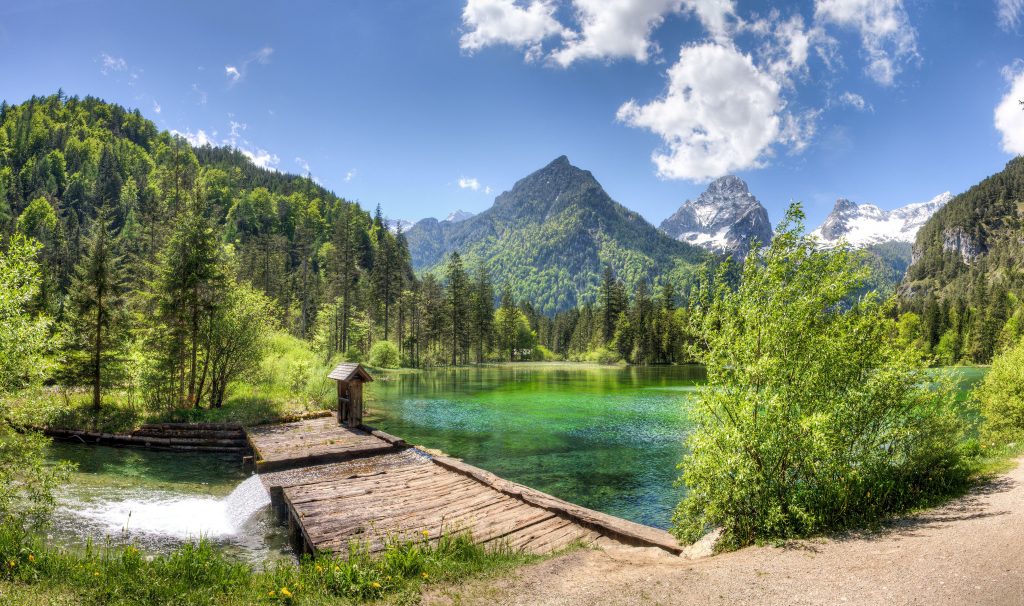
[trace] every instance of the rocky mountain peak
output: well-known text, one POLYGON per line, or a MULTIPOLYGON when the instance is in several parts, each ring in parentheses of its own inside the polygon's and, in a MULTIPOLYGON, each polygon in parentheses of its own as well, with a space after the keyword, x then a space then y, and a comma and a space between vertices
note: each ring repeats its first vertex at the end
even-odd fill
POLYGON ((841 238, 854 247, 860 248, 885 242, 901 242, 912 243, 919 229, 932 215, 953 197, 949 192, 945 192, 926 202, 914 203, 888 211, 872 204, 858 204, 842 197, 837 200, 832 211, 820 226, 811 232, 826 247, 835 246, 841 238))
POLYGON ((688 200, 672 215, 662 222, 660 229, 675 239, 704 247, 716 252, 732 254, 744 257, 755 239, 766 245, 771 240, 772 230, 766 209, 749 191, 747 184, 736 176, 728 175, 712 181, 706 190, 693 200, 688 200))
POLYGON ((832 213, 845 213, 857 210, 858 204, 846 198, 840 198, 836 200, 832 213))
POLYGON ((474 216, 474 213, 458 209, 448 214, 444 221, 455 223, 463 221, 468 219, 474 216))

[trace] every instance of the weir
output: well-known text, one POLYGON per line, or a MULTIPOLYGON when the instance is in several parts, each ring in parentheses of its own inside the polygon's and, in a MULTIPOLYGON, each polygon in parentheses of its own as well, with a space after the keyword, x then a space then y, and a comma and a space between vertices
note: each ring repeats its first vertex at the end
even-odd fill
POLYGON ((613 544, 658 548, 679 555, 683 549, 669 533, 573 504, 448 457, 431 455, 410 446, 404 440, 362 424, 362 382, 373 379, 357 364, 341 364, 328 375, 338 382, 339 419, 330 417, 245 430, 255 457, 255 467, 280 518, 287 519, 292 543, 301 553, 346 552, 353 541, 366 544, 372 553, 384 549, 390 539, 438 540, 442 535, 468 532, 477 543, 506 546, 531 553, 547 553, 574 543, 613 544))

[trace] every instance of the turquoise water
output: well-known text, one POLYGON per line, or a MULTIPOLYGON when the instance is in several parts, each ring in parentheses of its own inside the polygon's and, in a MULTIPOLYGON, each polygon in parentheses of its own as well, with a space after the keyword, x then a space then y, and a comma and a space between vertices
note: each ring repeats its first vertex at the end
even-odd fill
POLYGON ((667 527, 682 492, 673 486, 688 429, 687 412, 693 393, 705 376, 702 367, 604 367, 562 364, 526 364, 481 368, 381 374, 367 388, 368 421, 415 444, 442 451, 514 481, 594 509, 653 526, 667 527))
MULTIPOLYGON (((683 495, 675 483, 689 425, 686 413, 705 374, 700 366, 664 367, 611 367, 562 364, 525 364, 467 369, 382 373, 367 388, 368 421, 413 443, 441 451, 502 476, 584 506, 652 526, 668 528, 673 509, 683 495)), ((955 367, 963 394, 985 374, 985 368, 955 367)))

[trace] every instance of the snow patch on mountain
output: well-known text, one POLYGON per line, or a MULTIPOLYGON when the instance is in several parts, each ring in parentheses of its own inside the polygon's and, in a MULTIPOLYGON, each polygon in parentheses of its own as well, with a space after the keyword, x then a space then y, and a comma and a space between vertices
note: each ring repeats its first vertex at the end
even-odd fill
POLYGON ((476 215, 471 212, 459 209, 450 213, 443 221, 454 223, 457 223, 468 219, 476 215))
POLYGON ((766 245, 771 241, 772 230, 766 209, 749 191, 747 185, 742 179, 730 175, 715 180, 694 200, 687 200, 676 212, 661 223, 660 229, 677 240, 700 246, 720 253, 735 254, 741 257, 746 255, 755 239, 766 245))
POLYGON ((833 248, 843 239, 854 248, 862 248, 875 244, 887 242, 900 242, 913 243, 918 231, 930 217, 952 199, 952 195, 947 191, 927 201, 911 204, 890 211, 884 210, 873 204, 859 204, 843 198, 837 200, 832 211, 821 225, 810 233, 826 248, 833 248))

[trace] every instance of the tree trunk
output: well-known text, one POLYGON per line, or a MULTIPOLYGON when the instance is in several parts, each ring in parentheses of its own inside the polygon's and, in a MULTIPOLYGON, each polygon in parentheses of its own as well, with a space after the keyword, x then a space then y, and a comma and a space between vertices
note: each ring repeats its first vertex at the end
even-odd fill
POLYGON ((97 300, 96 321, 94 340, 93 357, 93 409, 97 411, 101 408, 101 365, 102 333, 102 289, 99 289, 97 300))

